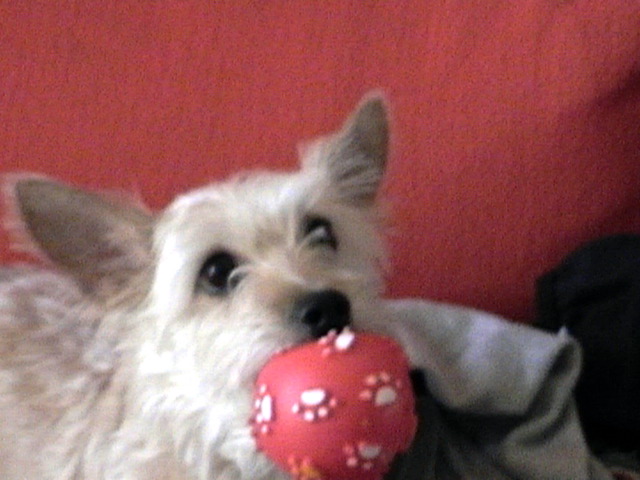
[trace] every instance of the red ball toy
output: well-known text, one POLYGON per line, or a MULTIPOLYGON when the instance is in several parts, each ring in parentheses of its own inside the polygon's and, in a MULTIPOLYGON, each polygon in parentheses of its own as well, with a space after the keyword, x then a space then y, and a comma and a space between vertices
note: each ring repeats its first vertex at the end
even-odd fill
POLYGON ((251 422, 258 448, 296 480, 380 480, 387 471, 395 455, 406 450, 414 437, 417 426, 417 420, 407 358, 399 345, 389 337, 346 330, 339 334, 332 333, 318 341, 302 345, 274 355, 261 371, 256 381, 254 412, 251 422))

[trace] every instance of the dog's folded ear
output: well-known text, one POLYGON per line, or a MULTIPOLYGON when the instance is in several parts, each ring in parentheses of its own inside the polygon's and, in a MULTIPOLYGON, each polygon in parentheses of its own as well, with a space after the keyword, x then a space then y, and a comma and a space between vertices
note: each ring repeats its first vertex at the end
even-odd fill
POLYGON ((322 168, 329 177, 330 182, 337 187, 340 194, 344 199, 357 204, 371 204, 375 199, 385 171, 389 146, 389 131, 387 109, 383 97, 380 93, 372 92, 364 98, 340 131, 330 137, 320 140, 309 148, 304 155, 304 165, 322 168))
POLYGON ((20 235, 35 244, 36 248, 55 264, 65 269, 78 279, 81 286, 92 293, 112 295, 115 289, 122 288, 148 264, 151 251, 151 235, 152 217, 142 209, 125 201, 79 190, 41 177, 20 177, 7 180, 7 192, 14 209, 14 224, 10 227, 20 235))

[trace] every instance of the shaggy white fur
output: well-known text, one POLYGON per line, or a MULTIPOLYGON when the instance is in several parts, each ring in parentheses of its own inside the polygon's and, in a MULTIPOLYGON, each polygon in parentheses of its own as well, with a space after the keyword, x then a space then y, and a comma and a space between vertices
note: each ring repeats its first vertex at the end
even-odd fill
POLYGON ((339 291, 349 299, 354 328, 368 328, 377 322, 384 256, 376 198, 387 158, 387 124, 385 108, 379 97, 368 97, 338 133, 319 140, 305 150, 301 170, 291 173, 257 173, 201 188, 178 198, 164 211, 154 215, 126 202, 85 192, 41 178, 24 177, 11 180, 10 196, 20 232, 56 267, 52 269, 13 268, 0 272, 0 478, 7 480, 28 479, 251 480, 286 478, 257 451, 248 426, 254 377, 273 352, 311 338, 308 326, 292 321, 293 304, 306 293, 329 289, 339 291), (223 254, 223 263, 213 263, 210 272, 205 267, 215 255, 223 254), (310 227, 309 218, 322 218, 322 226, 310 227), (214 276, 213 286, 206 284, 208 273, 214 276))

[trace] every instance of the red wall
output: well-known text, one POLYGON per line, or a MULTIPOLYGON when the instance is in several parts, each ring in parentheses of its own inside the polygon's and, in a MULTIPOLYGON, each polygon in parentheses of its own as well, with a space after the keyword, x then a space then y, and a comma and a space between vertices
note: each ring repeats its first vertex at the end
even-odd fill
MULTIPOLYGON (((290 167, 296 164, 296 142, 336 128, 363 93, 372 88, 384 88, 393 106, 394 152, 387 189, 395 219, 390 237, 393 261, 388 294, 395 296, 420 296, 464 303, 522 320, 531 319, 534 279, 583 241, 614 231, 640 231, 640 4, 632 1, 446 0, 391 2, 355 1, 350 2, 93 0, 61 2, 6 0, 0 4, 0 173, 35 170, 90 188, 122 188, 138 192, 151 206, 160 207, 179 191, 240 169, 256 167, 290 167)), ((5 235, 0 236, 0 261, 14 260, 5 235)))

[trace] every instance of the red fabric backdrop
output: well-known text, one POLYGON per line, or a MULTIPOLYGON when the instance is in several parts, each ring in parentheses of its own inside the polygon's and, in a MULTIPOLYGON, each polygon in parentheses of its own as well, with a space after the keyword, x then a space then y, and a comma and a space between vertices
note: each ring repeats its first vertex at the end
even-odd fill
MULTIPOLYGON (((341 2, 94 0, 59 2, 7 0, 0 3, 0 172, 37 171, 90 188, 116 188, 137 191, 152 207, 160 207, 179 191, 240 169, 260 167, 291 168, 296 162, 296 142, 336 128, 363 93, 372 88, 385 89, 393 109, 393 158, 386 188, 395 218, 389 239, 393 261, 388 293, 393 296, 420 296, 462 303, 530 321, 535 278, 583 241, 611 232, 640 230, 640 3, 630 0, 518 0, 345 1, 341 2)), ((0 261, 16 260, 4 235, 0 237, 0 261)))

